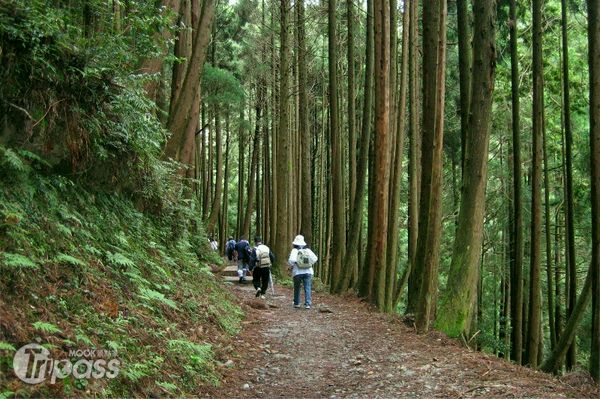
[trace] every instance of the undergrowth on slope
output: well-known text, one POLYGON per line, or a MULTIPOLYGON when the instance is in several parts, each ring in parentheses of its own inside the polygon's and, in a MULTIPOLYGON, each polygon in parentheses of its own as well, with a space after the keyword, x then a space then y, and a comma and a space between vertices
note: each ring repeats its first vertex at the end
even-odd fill
POLYGON ((169 395, 191 395, 204 384, 218 385, 219 340, 238 331, 242 314, 228 293, 215 280, 208 265, 221 262, 208 247, 208 241, 190 203, 175 207, 169 212, 140 212, 131 200, 121 195, 90 189, 66 177, 50 172, 48 165, 33 154, 0 146, 0 344, 0 396, 35 397, 80 396, 121 397, 169 395), (17 379, 12 370, 12 360, 15 350, 28 343, 39 343, 49 348, 54 359, 67 359, 70 349, 96 349, 113 351, 121 361, 120 371, 115 379, 75 378, 71 375, 52 384, 28 385, 17 379))

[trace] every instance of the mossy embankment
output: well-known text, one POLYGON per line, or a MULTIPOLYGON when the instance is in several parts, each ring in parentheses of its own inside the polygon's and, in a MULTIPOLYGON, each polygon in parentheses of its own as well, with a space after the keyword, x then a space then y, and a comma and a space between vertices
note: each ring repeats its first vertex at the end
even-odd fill
POLYGON ((146 213, 137 209, 133 201, 123 195, 87 188, 72 179, 52 173, 44 161, 25 151, 19 152, 0 146, 0 397, 147 397, 195 395, 206 384, 217 385, 219 381, 218 364, 223 343, 239 329, 242 312, 234 303, 233 298, 212 275, 209 265, 221 262, 209 249, 199 221, 194 219, 194 208, 188 205, 171 212, 146 213), (33 385, 22 382, 13 371, 13 357, 16 350, 27 343, 38 343, 49 349, 53 359, 67 359, 73 349, 96 349, 116 352, 120 364, 117 378, 75 378, 72 374, 51 384, 49 380, 33 385))

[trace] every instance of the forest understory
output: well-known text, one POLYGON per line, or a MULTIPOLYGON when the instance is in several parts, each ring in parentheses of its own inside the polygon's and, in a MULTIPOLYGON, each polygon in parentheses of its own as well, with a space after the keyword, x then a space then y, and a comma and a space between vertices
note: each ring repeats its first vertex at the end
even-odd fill
POLYGON ((513 364, 492 355, 472 350, 438 332, 421 335, 416 334, 412 319, 377 313, 374 308, 351 295, 333 296, 323 293, 314 293, 312 310, 292 309, 292 290, 286 287, 275 286, 276 295, 268 295, 266 301, 254 299, 254 291, 251 285, 234 285, 231 290, 243 305, 246 315, 242 331, 235 337, 231 347, 231 362, 219 388, 205 393, 204 397, 219 398, 471 398, 600 398, 600 386, 591 383, 588 372, 577 371, 558 377, 513 364))

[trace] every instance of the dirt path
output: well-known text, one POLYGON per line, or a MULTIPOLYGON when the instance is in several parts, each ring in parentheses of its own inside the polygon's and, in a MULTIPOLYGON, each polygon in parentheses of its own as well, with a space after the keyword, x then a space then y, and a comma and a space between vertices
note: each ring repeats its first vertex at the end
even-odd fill
POLYGON ((399 319, 374 312, 365 304, 351 297, 342 298, 315 293, 313 310, 292 309, 292 291, 277 286, 279 296, 268 297, 266 301, 254 300, 252 286, 233 286, 233 290, 247 308, 245 328, 236 339, 231 358, 233 367, 227 371, 222 386, 207 395, 218 398, 431 398, 600 398, 600 388, 590 383, 583 374, 572 374, 562 379, 516 366, 490 355, 470 351, 437 333, 424 336, 417 335, 399 319))

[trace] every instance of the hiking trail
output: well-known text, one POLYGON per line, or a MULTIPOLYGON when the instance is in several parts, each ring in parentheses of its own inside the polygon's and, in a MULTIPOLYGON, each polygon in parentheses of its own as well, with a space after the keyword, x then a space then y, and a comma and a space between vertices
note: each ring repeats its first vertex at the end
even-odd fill
POLYGON ((255 299, 252 284, 241 285, 235 284, 231 288, 246 312, 243 330, 235 337, 230 348, 221 386, 207 393, 208 397, 221 398, 474 398, 600 398, 600 387, 591 383, 586 373, 572 373, 560 378, 513 364, 489 354, 471 350, 437 332, 417 336, 410 320, 375 312, 373 308, 350 295, 339 297, 313 291, 313 308, 309 310, 292 308, 292 289, 276 285, 274 297, 270 289, 266 300, 255 299))

